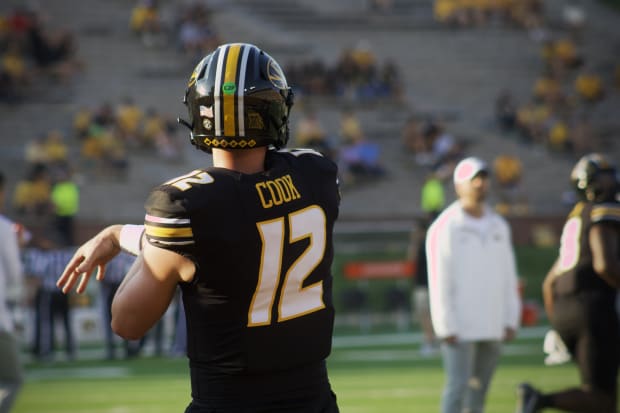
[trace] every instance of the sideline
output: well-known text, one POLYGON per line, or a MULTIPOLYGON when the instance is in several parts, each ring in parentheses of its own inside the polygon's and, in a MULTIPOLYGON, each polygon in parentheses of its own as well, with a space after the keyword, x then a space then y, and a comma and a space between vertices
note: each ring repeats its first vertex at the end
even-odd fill
MULTIPOLYGON (((341 336, 334 337, 333 342, 333 348, 337 349, 346 348, 355 348, 377 346, 413 344, 419 344, 422 340, 422 333, 417 332, 413 333, 402 333, 380 334, 361 334, 341 336)), ((523 327, 519 329, 517 336, 517 340, 522 339, 541 339, 541 346, 545 333, 551 328, 548 326, 535 326, 533 327, 523 327)))

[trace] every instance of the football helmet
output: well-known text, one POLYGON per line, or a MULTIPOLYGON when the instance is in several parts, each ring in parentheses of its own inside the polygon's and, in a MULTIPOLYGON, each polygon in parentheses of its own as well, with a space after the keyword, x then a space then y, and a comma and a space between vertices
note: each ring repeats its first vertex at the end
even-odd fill
POLYGON ((189 80, 183 101, 189 111, 189 121, 177 120, 190 129, 190 140, 193 145, 209 154, 213 148, 234 149, 245 149, 271 145, 277 148, 285 146, 289 138, 289 116, 293 101, 293 93, 279 64, 269 55, 254 45, 243 43, 224 44, 202 59, 195 68, 189 80))
POLYGON ((590 201, 599 202, 611 200, 615 197, 620 182, 616 173, 616 169, 606 157, 599 153, 591 153, 580 158, 572 170, 570 177, 573 185, 577 193, 581 199, 590 201), (598 178, 603 175, 607 175, 612 178, 605 181, 598 178))

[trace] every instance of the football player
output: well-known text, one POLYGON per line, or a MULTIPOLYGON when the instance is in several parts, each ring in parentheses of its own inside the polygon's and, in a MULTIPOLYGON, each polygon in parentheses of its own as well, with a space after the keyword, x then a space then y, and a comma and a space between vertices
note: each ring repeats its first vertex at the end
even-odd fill
POLYGON ((518 413, 531 413, 547 408, 576 412, 616 413, 620 356, 620 337, 618 316, 615 310, 615 301, 620 282, 620 203, 616 198, 619 182, 615 169, 604 155, 594 153, 582 157, 572 170, 571 179, 580 199, 569 215, 562 232, 559 256, 543 282, 543 294, 546 311, 552 326, 560 335, 579 369, 582 386, 544 394, 525 382, 518 387, 518 413))
POLYGON ((213 156, 213 165, 172 179, 155 188, 147 199, 144 226, 116 225, 108 227, 80 247, 57 282, 65 293, 77 285, 76 292, 84 292, 91 272, 97 267, 97 279, 103 279, 106 263, 122 249, 138 255, 113 300, 111 324, 116 333, 130 340, 143 336, 165 312, 179 284, 182 290, 188 331, 187 350, 190 367, 192 401, 185 412, 339 412, 328 378, 325 361, 331 350, 334 315, 332 291, 333 228, 340 202, 336 165, 313 150, 283 150, 289 138, 288 120, 294 96, 277 61, 252 44, 224 44, 200 61, 189 79, 184 101, 189 111, 189 121, 179 121, 189 127, 191 144, 213 156))

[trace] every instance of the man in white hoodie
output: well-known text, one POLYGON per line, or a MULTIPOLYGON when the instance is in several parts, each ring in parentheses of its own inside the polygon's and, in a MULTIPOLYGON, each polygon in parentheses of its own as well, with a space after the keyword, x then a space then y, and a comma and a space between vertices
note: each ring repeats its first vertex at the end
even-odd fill
POLYGON ((486 393, 499 358, 502 342, 513 339, 520 321, 520 302, 517 283, 517 273, 510 228, 506 221, 489 207, 485 201, 489 190, 488 167, 481 159, 470 157, 459 162, 454 171, 454 183, 458 200, 443 211, 430 227, 426 241, 429 278, 429 289, 432 321, 436 335, 440 339, 446 380, 441 405, 441 413, 483 412, 486 393))
MULTIPOLYGON (((22 267, 19 254, 19 237, 15 224, 0 213, 0 413, 9 412, 22 383, 22 373, 19 358, 18 343, 16 338, 13 334, 13 325, 8 306, 6 293, 9 286, 20 281, 22 274, 22 267)), ((4 175, 0 174, 0 211, 4 202, 4 175)))

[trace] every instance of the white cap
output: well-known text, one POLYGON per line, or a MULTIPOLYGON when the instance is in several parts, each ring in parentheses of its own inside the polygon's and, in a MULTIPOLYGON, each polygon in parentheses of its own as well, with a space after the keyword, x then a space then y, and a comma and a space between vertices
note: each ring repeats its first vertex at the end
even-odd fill
POLYGON ((469 157, 460 161, 455 168, 453 178, 455 184, 462 182, 471 180, 474 177, 481 172, 488 172, 488 168, 486 163, 478 158, 474 157, 469 157))

